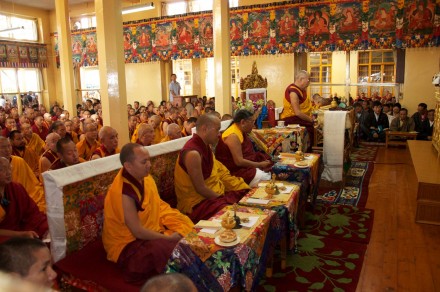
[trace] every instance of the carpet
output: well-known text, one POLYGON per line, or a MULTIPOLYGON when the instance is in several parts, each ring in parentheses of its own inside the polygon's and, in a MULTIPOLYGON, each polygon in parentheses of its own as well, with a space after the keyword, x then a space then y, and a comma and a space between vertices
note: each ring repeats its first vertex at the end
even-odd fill
POLYGON ((355 291, 358 281, 367 245, 350 241, 334 239, 334 238, 313 235, 305 233, 301 235, 298 241, 298 253, 288 256, 285 270, 281 272, 280 263, 274 262, 274 272, 273 277, 261 280, 257 291, 308 291, 312 290, 331 291, 355 291))
POLYGON ((366 145, 362 144, 357 148, 353 147, 350 155, 350 159, 353 161, 375 161, 376 156, 378 151, 378 146, 372 145, 366 145))
POLYGON ((314 207, 308 204, 305 214, 305 222, 301 232, 322 236, 330 237, 336 239, 346 240, 361 243, 368 244, 369 242, 373 225, 374 211, 370 209, 354 207, 353 206, 339 205, 319 204, 314 207))
POLYGON ((346 175, 345 183, 343 188, 339 190, 319 190, 316 202, 321 203, 348 205, 361 207, 365 207, 368 196, 368 183, 374 168, 374 162, 358 161, 352 161, 351 166, 346 175))

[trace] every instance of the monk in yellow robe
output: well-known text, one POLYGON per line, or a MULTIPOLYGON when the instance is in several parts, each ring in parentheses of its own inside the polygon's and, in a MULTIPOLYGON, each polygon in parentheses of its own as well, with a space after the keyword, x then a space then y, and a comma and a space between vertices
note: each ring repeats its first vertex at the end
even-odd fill
POLYGON ((117 131, 113 128, 108 126, 105 126, 100 129, 99 134, 99 138, 101 142, 101 144, 94 152, 91 158, 91 160, 97 159, 105 157, 116 154, 120 152, 120 150, 118 147, 118 135, 117 131))
MULTIPOLYGON (((307 129, 311 142, 314 138, 314 119, 312 115, 313 104, 307 94, 307 88, 310 83, 310 77, 309 73, 301 69, 295 76, 295 81, 286 88, 283 103, 284 106, 283 111, 280 116, 280 119, 284 121, 286 125, 293 124, 299 124, 307 129)), ((311 152, 311 145, 308 151, 311 152)))
POLYGON ((17 130, 15 130, 10 133, 9 137, 12 148, 12 155, 14 155, 23 158, 32 170, 37 178, 39 177, 39 156, 33 151, 29 149, 26 145, 26 143, 22 133, 17 130))
POLYGON ((88 123, 88 124, 84 126, 84 134, 85 138, 76 144, 77 150, 78 148, 78 153, 80 157, 87 161, 91 158, 94 152, 100 145, 100 144, 97 140, 98 136, 97 127, 95 123, 88 123))
POLYGON ((40 138, 40 136, 32 132, 31 124, 25 123, 21 125, 21 131, 25 140, 27 148, 32 151, 36 153, 37 155, 41 155, 44 151, 45 142, 40 138))
POLYGON ((149 118, 149 124, 151 124, 153 126, 154 130, 154 138, 152 144, 157 144, 165 137, 162 135, 161 126, 162 118, 158 115, 154 115, 149 118))
POLYGON ((139 114, 139 117, 140 123, 138 123, 131 137, 131 142, 136 144, 139 137, 139 133, 138 135, 140 125, 144 124, 148 124, 148 114, 145 112, 143 112, 139 114))
POLYGON ((154 138, 154 129, 152 125, 143 123, 138 127, 138 134, 139 134, 138 138, 136 142, 137 143, 143 146, 148 146, 152 145, 154 138))
POLYGON ((59 159, 57 153, 56 146, 57 142, 62 138, 56 133, 51 133, 47 135, 46 139, 46 143, 45 150, 41 156, 40 155, 39 165, 40 181, 43 182, 42 173, 50 169, 51 165, 57 160, 59 159))
POLYGON ((220 120, 214 115, 206 114, 199 117, 196 124, 196 133, 183 147, 176 162, 174 175, 178 209, 189 216, 195 223, 200 220, 209 218, 226 206, 236 203, 248 192, 249 186, 245 183, 243 179, 231 175, 229 171, 221 162, 217 161, 212 152, 209 145, 217 142, 220 129, 220 120))
POLYGON ((12 155, 12 148, 9 139, 0 136, 0 157, 3 157, 10 161, 12 169, 12 180, 23 185, 29 195, 34 201, 37 205, 40 211, 45 212, 46 208, 44 190, 42 185, 26 162, 20 157, 12 155))
POLYGON ((182 132, 181 134, 181 129, 179 125, 175 123, 172 123, 167 126, 167 135, 159 142, 161 143, 166 142, 177 139, 181 138, 182 132))
POLYGON ((122 148, 120 154, 120 160, 123 167, 118 173, 108 191, 105 201, 104 210, 103 243, 109 260, 116 263, 120 266, 124 279, 129 282, 142 283, 148 278, 163 272, 166 264, 175 246, 179 240, 193 230, 193 225, 190 219, 176 210, 160 199, 155 182, 149 173, 151 165, 149 153, 143 146, 133 143, 129 143, 122 148))

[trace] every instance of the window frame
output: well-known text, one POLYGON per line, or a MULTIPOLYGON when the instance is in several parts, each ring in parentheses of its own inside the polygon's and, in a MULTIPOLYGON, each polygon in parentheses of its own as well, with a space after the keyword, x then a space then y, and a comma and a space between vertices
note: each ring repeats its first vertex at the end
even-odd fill
POLYGON ((19 29, 4 32, 0 32, 0 40, 3 40, 19 42, 32 42, 36 43, 40 40, 39 29, 39 22, 37 18, 22 16, 0 12, 0 19, 4 17, 6 19, 0 21, 2 23, 7 25, 1 26, 0 25, 0 29, 6 29, 18 27, 22 26, 26 28, 24 30, 19 29), (14 20, 19 20, 30 21, 32 28, 28 28, 23 24, 13 24, 14 20), (32 29, 32 32, 28 32, 34 35, 29 38, 23 37, 16 37, 25 33, 28 29, 32 29))
POLYGON ((310 72, 310 76, 309 95, 311 96, 317 93, 321 96, 325 97, 329 97, 332 93, 332 85, 331 87, 332 79, 332 73, 333 69, 332 67, 333 59, 332 52, 314 52, 312 53, 308 53, 307 58, 308 68, 308 72, 310 72), (318 81, 312 81, 313 68, 318 68, 318 81), (312 55, 319 55, 319 60, 316 64, 311 62, 313 61, 312 55), (329 78, 323 78, 324 68, 326 69, 325 71, 329 78), (322 57, 325 55, 330 56, 325 59, 322 57), (326 64, 323 60, 327 60, 326 64), (327 83, 329 85, 323 85, 327 83))

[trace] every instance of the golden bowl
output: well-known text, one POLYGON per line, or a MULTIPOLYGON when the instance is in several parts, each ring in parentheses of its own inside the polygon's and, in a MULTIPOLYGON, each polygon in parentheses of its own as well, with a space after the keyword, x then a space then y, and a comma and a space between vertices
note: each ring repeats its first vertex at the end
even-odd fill
POLYGON ((227 216, 223 218, 221 222, 222 227, 224 227, 226 229, 230 229, 234 228, 236 224, 235 219, 231 216, 227 216))
POLYGON ((277 190, 276 187, 277 186, 266 186, 265 191, 267 193, 269 198, 270 198, 274 197, 272 196, 275 195, 277 190))

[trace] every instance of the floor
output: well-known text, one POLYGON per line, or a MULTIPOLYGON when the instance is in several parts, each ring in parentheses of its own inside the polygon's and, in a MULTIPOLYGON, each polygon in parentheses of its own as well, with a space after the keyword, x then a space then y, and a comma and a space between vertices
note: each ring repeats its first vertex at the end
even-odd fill
POLYGON ((416 199, 416 182, 415 173, 412 167, 409 152, 402 148, 390 148, 380 147, 376 158, 373 175, 370 180, 368 201, 366 207, 375 210, 374 225, 371 240, 366 255, 357 290, 358 291, 440 291, 440 226, 415 223, 416 199))

